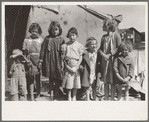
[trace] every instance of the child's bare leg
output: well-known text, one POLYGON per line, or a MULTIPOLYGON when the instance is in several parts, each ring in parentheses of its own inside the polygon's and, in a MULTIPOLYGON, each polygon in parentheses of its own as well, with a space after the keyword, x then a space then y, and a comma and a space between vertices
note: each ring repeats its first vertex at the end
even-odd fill
POLYGON ((117 84, 113 83, 111 85, 111 100, 114 100, 115 95, 116 91, 116 85, 117 84))
POLYGON ((71 89, 67 89, 68 101, 71 101, 71 89))
POLYGON ((13 96, 12 94, 11 101, 19 101, 18 96, 18 94, 14 94, 13 96))
POLYGON ((53 90, 53 79, 51 78, 49 78, 49 93, 52 100, 53 100, 53 95, 54 97, 53 90))
POLYGON ((105 83, 105 88, 104 86, 105 94, 105 100, 108 101, 109 99, 109 83, 105 83))
POLYGON ((31 101, 34 101, 34 92, 33 94, 34 90, 34 84, 31 84, 30 87, 30 89, 31 101))
POLYGON ((89 101, 90 101, 90 92, 89 87, 86 91, 86 100, 89 101))
POLYGON ((30 94, 30 96, 31 101, 34 101, 34 75, 29 75, 29 82, 28 80, 29 84, 30 94))
POLYGON ((124 100, 127 101, 129 100, 129 91, 128 87, 125 87, 124 94, 124 100))
POLYGON ((73 101, 76 101, 77 89, 75 88, 73 88, 73 99, 72 97, 73 101))
POLYGON ((122 100, 122 96, 123 92, 121 86, 117 86, 118 95, 118 99, 119 101, 122 100))
POLYGON ((61 92, 65 95, 67 94, 64 92, 65 84, 66 84, 66 80, 62 80, 62 82, 59 88, 61 92))

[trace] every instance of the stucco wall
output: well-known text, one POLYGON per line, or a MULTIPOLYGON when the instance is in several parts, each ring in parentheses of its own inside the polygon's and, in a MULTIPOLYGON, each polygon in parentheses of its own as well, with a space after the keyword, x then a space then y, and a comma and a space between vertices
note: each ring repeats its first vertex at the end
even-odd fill
POLYGON ((47 31, 51 21, 57 21, 61 24, 63 31, 62 35, 61 35, 65 40, 67 43, 68 39, 67 37, 66 39, 66 35, 68 31, 71 27, 76 27, 78 31, 79 37, 78 36, 78 41, 84 45, 87 38, 91 36, 95 37, 98 41, 98 47, 100 46, 100 42, 101 38, 105 32, 102 31, 102 20, 87 12, 78 6, 74 5, 62 5, 60 6, 47 6, 50 8, 54 8, 58 10, 59 10, 59 14, 57 16, 56 14, 52 12, 41 8, 35 7, 34 7, 31 9, 29 18, 28 23, 26 36, 29 36, 28 29, 30 25, 32 22, 36 22, 39 23, 42 29, 43 33, 42 35, 45 37, 48 33, 47 31))

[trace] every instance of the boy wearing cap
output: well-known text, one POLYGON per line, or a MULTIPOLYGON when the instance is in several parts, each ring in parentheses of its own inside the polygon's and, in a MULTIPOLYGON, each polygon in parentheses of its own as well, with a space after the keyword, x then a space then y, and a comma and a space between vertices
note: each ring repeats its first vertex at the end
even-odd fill
POLYGON ((9 59, 10 65, 9 75, 11 76, 10 87, 11 101, 26 101, 27 91, 26 81, 25 70, 25 66, 28 62, 26 58, 21 54, 23 54, 21 50, 17 49, 13 50, 12 54, 9 59))

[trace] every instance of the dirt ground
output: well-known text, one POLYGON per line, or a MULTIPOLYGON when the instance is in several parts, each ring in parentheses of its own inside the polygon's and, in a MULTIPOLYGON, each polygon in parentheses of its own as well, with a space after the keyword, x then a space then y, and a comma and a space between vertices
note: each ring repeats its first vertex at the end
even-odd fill
MULTIPOLYGON (((44 78, 42 78, 41 87, 41 94, 39 98, 36 98, 36 90, 35 88, 34 93, 35 101, 67 101, 67 97, 65 93, 64 95, 61 91, 60 93, 60 96, 58 98, 54 99, 50 95, 48 92, 49 92, 49 88, 48 87, 49 84, 48 81, 49 83, 48 79, 44 78)), ((134 89, 130 88, 129 91, 129 101, 140 101, 145 99, 145 96, 140 93, 137 93, 134 89)), ((5 101, 11 101, 11 96, 9 90, 10 92, 9 83, 10 79, 8 79, 7 83, 6 81, 5 91, 6 89, 5 94, 5 101)), ((105 101, 104 98, 104 96, 102 95, 97 94, 96 99, 96 101, 105 101)), ((80 98, 78 94, 77 99, 77 101, 86 101, 86 97, 85 96, 81 97, 80 98)), ((29 100, 30 96, 28 94, 27 97, 27 101, 30 101, 30 98, 29 100)), ((117 97, 115 95, 115 101, 117 101, 117 97)), ((123 99, 125 98, 122 98, 122 101, 124 101, 123 99)))

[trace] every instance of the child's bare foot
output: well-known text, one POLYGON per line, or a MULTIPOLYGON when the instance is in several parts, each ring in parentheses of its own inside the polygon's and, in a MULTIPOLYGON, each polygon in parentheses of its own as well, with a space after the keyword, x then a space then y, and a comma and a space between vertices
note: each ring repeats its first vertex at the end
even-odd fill
POLYGON ((75 96, 72 100, 72 101, 76 101, 76 97, 75 96))
POLYGON ((71 98, 68 98, 68 101, 71 101, 71 98))
POLYGON ((67 95, 66 94, 64 91, 63 87, 59 87, 59 88, 63 94, 63 95, 67 95))

